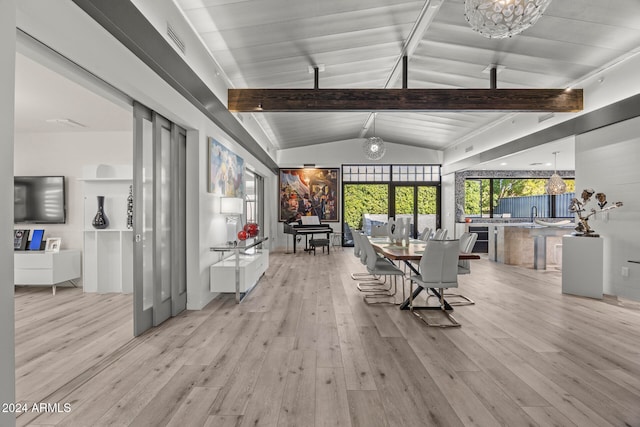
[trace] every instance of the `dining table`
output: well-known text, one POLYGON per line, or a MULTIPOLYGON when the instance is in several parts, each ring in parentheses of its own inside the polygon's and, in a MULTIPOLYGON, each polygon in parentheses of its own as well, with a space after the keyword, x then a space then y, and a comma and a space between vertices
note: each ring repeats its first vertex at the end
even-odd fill
MULTIPOLYGON (((428 241, 416 239, 409 239, 404 246, 393 241, 388 237, 368 237, 375 251, 391 261, 403 261, 414 274, 419 275, 420 273, 418 268, 420 260, 426 248, 428 241)), ((428 290, 419 285, 413 292, 413 296, 406 298, 400 305, 400 310, 408 310, 411 299, 415 299, 422 291, 428 290)), ((477 253, 459 253, 459 260, 477 260, 481 258, 477 253)), ((418 307, 414 306, 414 309, 429 310, 440 310, 441 306, 431 306, 418 307)), ((437 298, 441 298, 438 290, 434 288, 428 288, 437 298)), ((444 299, 444 306, 446 310, 453 310, 453 307, 444 299)))

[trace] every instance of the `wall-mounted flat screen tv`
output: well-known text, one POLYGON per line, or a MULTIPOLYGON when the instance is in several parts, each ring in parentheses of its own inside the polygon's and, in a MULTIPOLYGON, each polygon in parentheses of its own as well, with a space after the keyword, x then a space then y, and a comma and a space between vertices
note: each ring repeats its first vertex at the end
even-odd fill
POLYGON ((65 181, 64 176, 15 176, 14 181, 14 223, 61 224, 66 222, 66 202, 65 181))

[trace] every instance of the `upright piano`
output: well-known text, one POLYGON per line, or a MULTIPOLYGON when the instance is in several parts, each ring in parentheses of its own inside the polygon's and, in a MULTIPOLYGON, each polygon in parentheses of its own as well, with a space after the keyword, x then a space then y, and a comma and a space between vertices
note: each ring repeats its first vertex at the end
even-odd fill
POLYGON ((305 251, 308 250, 308 236, 316 234, 325 234, 328 241, 330 239, 330 235, 333 231, 329 224, 322 224, 317 216, 311 216, 309 217, 303 217, 298 221, 287 224, 288 223, 283 223, 285 234, 291 234, 293 237, 293 253, 296 253, 297 235, 305 235, 305 251))

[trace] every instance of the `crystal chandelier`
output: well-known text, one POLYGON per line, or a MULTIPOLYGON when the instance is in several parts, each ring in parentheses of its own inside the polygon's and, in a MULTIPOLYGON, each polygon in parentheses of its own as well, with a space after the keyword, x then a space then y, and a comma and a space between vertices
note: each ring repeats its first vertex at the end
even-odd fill
POLYGON ((507 38, 520 33, 534 24, 542 15, 551 2, 551 0, 465 0, 465 16, 473 30, 478 32, 483 36, 489 38, 507 38))
POLYGON ((557 173, 557 156, 558 152, 553 152, 554 156, 554 172, 546 183, 545 188, 547 194, 551 195, 555 195, 564 194, 566 191, 566 184, 563 180, 557 173))
POLYGON ((367 159, 372 160, 379 160, 385 155, 386 149, 384 142, 380 137, 375 136, 375 116, 374 114, 373 128, 373 132, 374 136, 368 138, 364 141, 363 146, 363 150, 367 159))

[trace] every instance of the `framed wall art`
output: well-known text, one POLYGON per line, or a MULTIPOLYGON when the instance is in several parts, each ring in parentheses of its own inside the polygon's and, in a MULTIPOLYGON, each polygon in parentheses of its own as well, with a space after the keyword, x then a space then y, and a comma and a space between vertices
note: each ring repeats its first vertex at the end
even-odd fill
POLYGON ((45 252, 59 252, 61 247, 61 238, 57 237, 51 237, 46 240, 45 252))
POLYGON ((244 171, 244 160, 230 150, 225 147, 213 138, 209 138, 209 160, 208 183, 208 192, 222 196, 231 197, 244 198, 244 183, 243 179, 244 171))
POLYGON ((339 168, 298 168, 296 169, 279 169, 279 186, 280 196, 279 221, 287 222, 303 216, 317 216, 322 222, 338 222, 338 184, 339 168))

